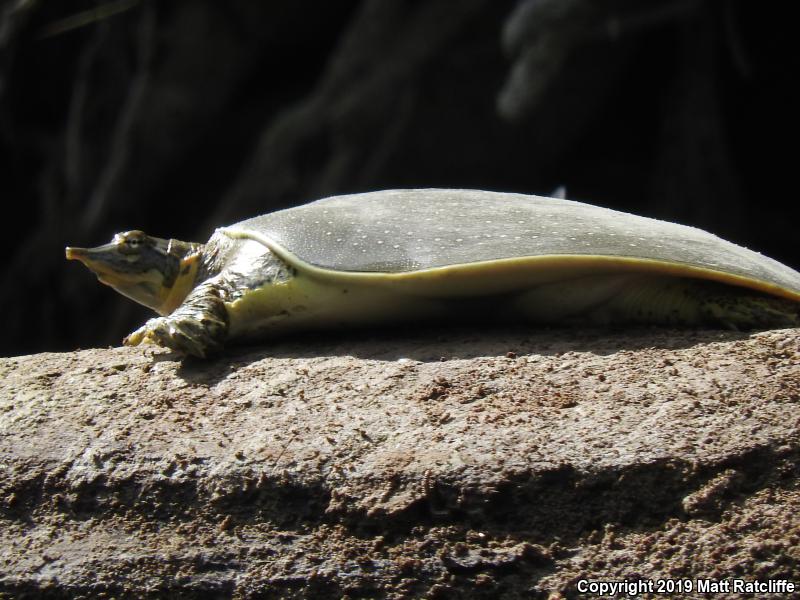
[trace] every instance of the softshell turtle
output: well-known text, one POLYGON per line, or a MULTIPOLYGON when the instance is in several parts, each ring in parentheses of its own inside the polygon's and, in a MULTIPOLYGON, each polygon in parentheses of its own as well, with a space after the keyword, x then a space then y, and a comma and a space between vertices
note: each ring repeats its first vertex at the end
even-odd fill
POLYGON ((82 261, 104 283, 161 314, 124 339, 128 346, 150 341, 200 358, 221 348, 228 340, 262 338, 294 330, 456 316, 484 325, 492 316, 543 323, 635 323, 685 326, 706 325, 739 328, 794 326, 800 325, 800 273, 776 261, 698 229, 562 199, 472 190, 421 189, 384 191, 327 198, 298 207, 274 212, 216 230, 206 244, 160 239, 135 230, 116 235, 110 244, 91 249, 66 248, 67 258, 82 261))

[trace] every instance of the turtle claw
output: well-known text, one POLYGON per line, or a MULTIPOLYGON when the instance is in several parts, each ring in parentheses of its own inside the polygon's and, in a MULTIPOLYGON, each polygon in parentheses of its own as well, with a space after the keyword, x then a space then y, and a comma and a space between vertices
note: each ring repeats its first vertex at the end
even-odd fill
POLYGON ((148 335, 147 330, 147 325, 146 325, 139 328, 127 336, 123 340, 123 344, 127 346, 137 346, 143 343, 152 341, 148 335))
POLYGON ((153 343, 180 353, 203 358, 207 356, 208 352, 213 346, 202 343, 203 332, 197 324, 191 321, 185 321, 162 317, 158 317, 149 320, 146 324, 130 334, 123 341, 124 345, 135 346, 145 343, 153 343))

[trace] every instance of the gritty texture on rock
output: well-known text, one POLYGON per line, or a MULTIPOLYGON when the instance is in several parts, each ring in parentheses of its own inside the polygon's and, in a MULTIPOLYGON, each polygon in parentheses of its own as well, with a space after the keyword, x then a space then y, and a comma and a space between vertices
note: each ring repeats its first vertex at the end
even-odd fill
POLYGON ((307 337, 262 348, 239 348, 212 362, 177 361, 171 356, 122 347, 0 359, 0 591, 18 597, 278 598, 283 597, 574 597, 578 579, 665 578, 780 578, 800 581, 800 365, 800 329, 755 333, 653 331, 569 331, 465 333, 461 330, 389 332, 368 339, 307 337))

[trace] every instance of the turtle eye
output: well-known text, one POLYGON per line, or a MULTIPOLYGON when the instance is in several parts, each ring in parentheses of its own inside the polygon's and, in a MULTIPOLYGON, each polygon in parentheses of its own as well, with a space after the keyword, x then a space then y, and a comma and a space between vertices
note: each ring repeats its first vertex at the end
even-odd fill
POLYGON ((131 231, 123 234, 119 234, 116 238, 117 243, 120 251, 125 254, 131 254, 139 252, 144 246, 148 245, 149 237, 141 231, 131 231))

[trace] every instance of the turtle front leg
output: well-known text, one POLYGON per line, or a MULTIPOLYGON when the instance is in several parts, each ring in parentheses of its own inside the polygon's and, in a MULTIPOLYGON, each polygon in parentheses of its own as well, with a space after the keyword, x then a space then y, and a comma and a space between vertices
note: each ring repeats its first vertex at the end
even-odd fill
POLYGON ((227 312, 220 296, 220 288, 212 279, 201 284, 191 292, 180 306, 168 316, 150 319, 147 323, 126 337, 123 341, 124 345, 134 346, 145 342, 154 343, 181 353, 203 358, 220 350, 227 336, 229 323, 227 312))

